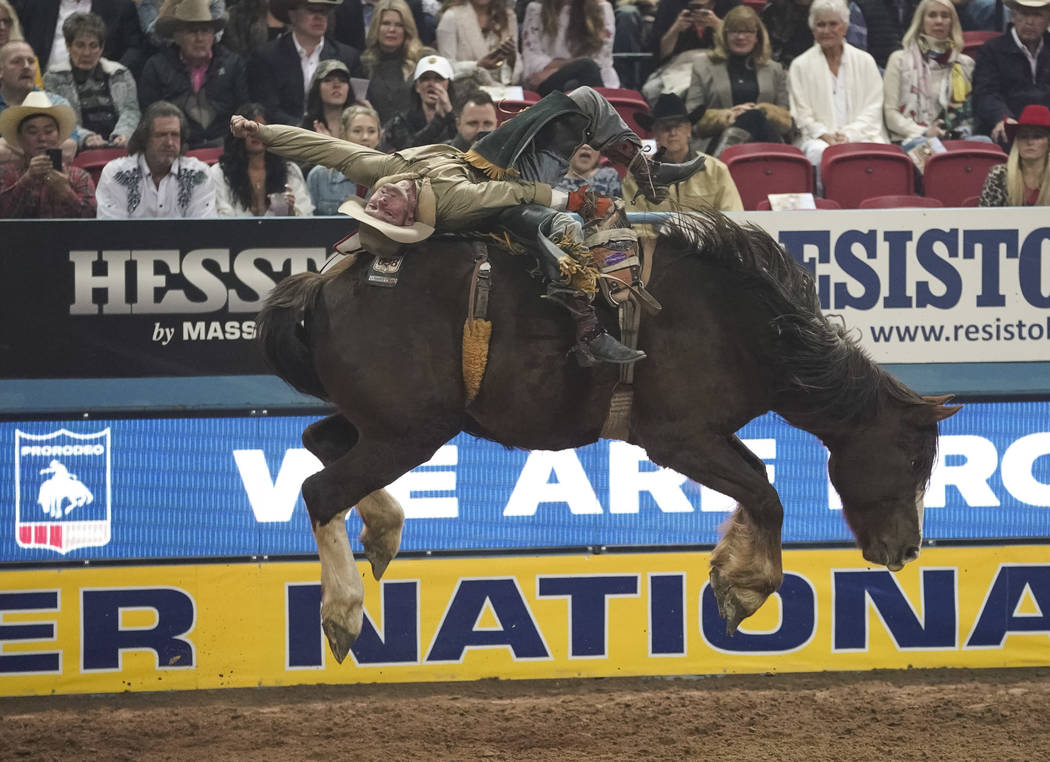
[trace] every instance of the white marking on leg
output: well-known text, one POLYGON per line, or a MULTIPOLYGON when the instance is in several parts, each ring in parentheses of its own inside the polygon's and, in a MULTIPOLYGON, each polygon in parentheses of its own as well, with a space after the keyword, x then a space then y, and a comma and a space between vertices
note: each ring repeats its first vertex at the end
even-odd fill
POLYGON ((363 615, 363 581, 354 560, 345 525, 348 509, 338 514, 323 526, 314 525, 314 533, 320 559, 322 592, 321 611, 322 623, 335 657, 341 662, 361 630, 363 615))

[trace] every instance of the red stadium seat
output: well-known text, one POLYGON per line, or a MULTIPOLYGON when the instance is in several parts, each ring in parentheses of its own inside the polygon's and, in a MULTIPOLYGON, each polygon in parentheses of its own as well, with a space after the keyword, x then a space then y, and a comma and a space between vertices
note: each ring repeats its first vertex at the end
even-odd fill
POLYGON ((532 104, 532 102, 522 99, 500 99, 494 104, 496 105, 497 119, 500 124, 509 119, 532 104))
POLYGON ((719 157, 728 167, 746 210, 756 210, 760 202, 764 201, 769 193, 814 193, 813 167, 800 150, 793 146, 776 143, 744 143, 726 148, 719 157))
POLYGON ((972 196, 963 200, 960 206, 965 207, 975 207, 979 206, 979 196, 972 196))
POLYGON ((538 102, 542 97, 536 92, 528 90, 523 90, 523 100, 527 102, 532 103, 538 102))
MULTIPOLYGON (((817 209, 841 209, 841 206, 834 200, 816 197, 814 200, 817 209)), ((771 203, 767 198, 758 202, 755 210, 762 211, 767 211, 771 210, 771 203)), ((809 210, 795 210, 798 211, 811 211, 809 210)))
POLYGON ((867 198, 861 201, 858 208, 863 209, 924 208, 939 208, 944 206, 939 199, 915 195, 883 195, 867 198))
POLYGON ((932 155, 927 161, 923 178, 924 194, 940 200, 944 206, 953 207, 965 206, 965 199, 980 193, 989 170, 996 165, 1005 163, 1007 156, 997 145, 962 141, 949 141, 951 145, 946 152, 932 155))
POLYGON ((821 164, 821 174, 824 187, 824 196, 838 201, 844 209, 857 209, 862 199, 885 195, 913 195, 915 190, 915 168, 910 158, 897 146, 878 143, 848 143, 830 146, 824 151, 821 164))
POLYGON ((126 148, 98 148, 94 149, 87 149, 78 154, 73 161, 73 165, 87 171, 97 186, 101 173, 105 165, 114 159, 127 155, 126 148))
POLYGON ((219 147, 213 147, 211 148, 204 148, 191 150, 187 151, 187 155, 198 159, 209 165, 216 164, 223 153, 223 148, 219 147))
POLYGON ((963 53, 971 57, 975 57, 977 50, 987 41, 1001 35, 1001 32, 988 30, 976 30, 972 31, 963 31, 963 53))
POLYGON ((650 106, 639 91, 621 88, 606 88, 600 87, 594 89, 605 97, 610 102, 627 125, 641 137, 646 138, 650 137, 649 131, 639 125, 635 115, 640 112, 650 114, 650 106))
POLYGON ((747 5, 754 9, 756 13, 761 13, 764 9, 768 3, 767 0, 742 0, 742 4, 747 5))

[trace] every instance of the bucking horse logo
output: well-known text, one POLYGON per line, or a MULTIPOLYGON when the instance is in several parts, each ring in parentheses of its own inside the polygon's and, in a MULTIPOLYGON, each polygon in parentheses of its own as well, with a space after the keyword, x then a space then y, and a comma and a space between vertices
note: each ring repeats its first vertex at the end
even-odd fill
POLYGON ((57 460, 51 460, 49 466, 41 470, 41 474, 52 474, 49 478, 40 485, 37 501, 43 511, 52 518, 59 519, 68 514, 74 509, 93 502, 94 498, 92 493, 78 478, 76 474, 70 473, 66 466, 57 460))

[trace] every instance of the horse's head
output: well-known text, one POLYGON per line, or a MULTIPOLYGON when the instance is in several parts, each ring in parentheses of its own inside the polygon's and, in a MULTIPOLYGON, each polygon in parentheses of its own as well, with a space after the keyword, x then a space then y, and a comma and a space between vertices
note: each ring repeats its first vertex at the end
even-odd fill
POLYGON ((951 397, 927 397, 915 402, 885 399, 876 417, 848 435, 829 443, 829 475, 842 500, 844 515, 866 560, 896 571, 918 557, 922 540, 923 498, 936 457, 938 422, 952 415, 962 407, 943 404, 951 397))

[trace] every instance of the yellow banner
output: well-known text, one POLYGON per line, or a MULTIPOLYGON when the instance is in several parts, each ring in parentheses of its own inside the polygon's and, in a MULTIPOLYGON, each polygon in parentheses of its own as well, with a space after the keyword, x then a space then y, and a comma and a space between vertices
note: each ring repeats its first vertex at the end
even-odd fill
POLYGON ((785 584, 734 638, 727 638, 707 582, 708 553, 665 553, 396 560, 380 585, 361 563, 366 582, 366 627, 346 662, 338 666, 328 652, 319 626, 319 566, 315 563, 216 564, 12 571, 0 572, 0 695, 213 688, 292 684, 739 673, 922 667, 992 667, 1050 665, 1050 546, 1007 546, 924 550, 920 561, 897 574, 866 566, 856 550, 785 552, 785 584))

